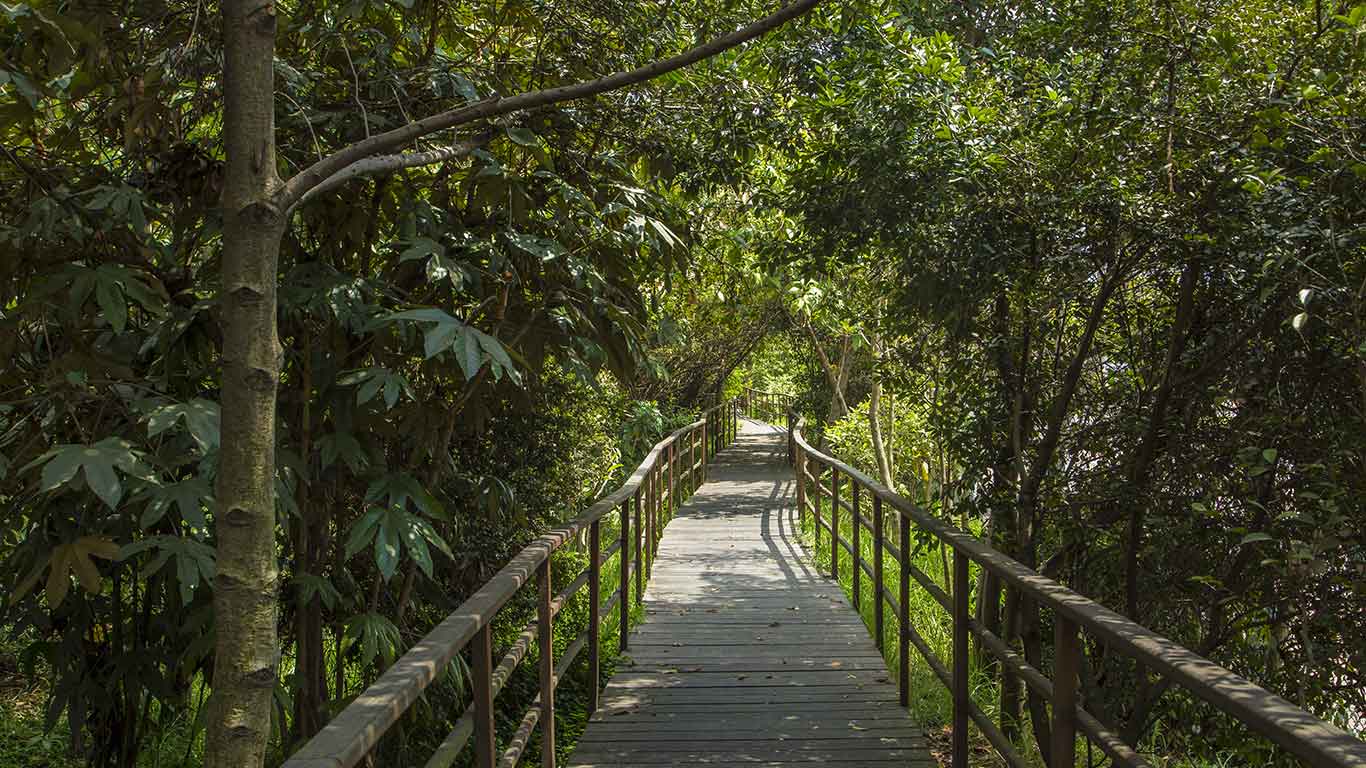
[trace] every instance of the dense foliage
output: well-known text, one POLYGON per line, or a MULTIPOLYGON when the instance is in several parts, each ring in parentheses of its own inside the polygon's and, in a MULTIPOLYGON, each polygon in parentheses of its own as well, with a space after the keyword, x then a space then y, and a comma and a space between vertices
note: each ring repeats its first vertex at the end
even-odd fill
MULTIPOLYGON (((1366 231, 1366 92, 1363 3, 1078 0, 1066 3, 853 3, 828 6, 769 38, 628 91, 521 112, 417 141, 410 150, 448 152, 441 161, 332 184, 307 197, 287 221, 277 270, 280 373, 275 438, 280 659, 270 759, 284 758, 537 531, 583 507, 666 430, 740 381, 799 392, 832 446, 1023 561, 1358 732, 1366 715, 1366 231)), ((0 7, 0 564, 0 624, 18 658, 1 676, 46 675, 45 725, 65 730, 70 757, 97 765, 194 762, 214 668, 215 486, 222 432, 223 344, 223 23, 217 4, 134 1, 121 7, 33 0, 0 7)), ((359 2, 282 4, 274 56, 277 165, 284 178, 340 147, 450 107, 601 75, 655 61, 773 10, 761 2, 359 2)), ((1145 745, 1192 721, 1164 749, 1256 766, 1274 758, 1268 748, 1094 646, 1084 676, 1086 700, 1145 745)), ((1045 667, 1050 643, 1037 610, 984 579, 976 604, 981 617, 1045 667)), ((1007 676, 992 690, 1007 730, 1047 751, 1044 705, 1007 676)), ((425 709, 404 725, 416 739, 440 738, 450 718, 425 709)), ((439 696, 462 698, 458 668, 439 696)))
MULTIPOLYGON (((849 405, 862 401, 872 379, 895 394, 895 406, 882 408, 898 485, 947 518, 985 521, 997 547, 1341 724, 1361 730, 1365 679, 1366 516, 1363 512, 1366 240, 1366 167, 1360 152, 1366 121, 1362 36, 1366 6, 1268 3, 1078 3, 1062 8, 972 3, 933 20, 911 10, 867 18, 840 38, 790 103, 789 120, 801 129, 761 169, 768 217, 781 220, 760 263, 785 276, 795 308, 824 332, 818 341, 799 328, 785 357, 811 373, 793 389, 824 392, 808 409, 820 416, 834 393, 824 370, 852 339, 849 405)), ((1131 738, 1171 736, 1171 748, 1262 765, 1273 751, 1095 645, 1085 672, 1085 697, 1131 738)), ((976 606, 988 626, 1004 629, 1035 665, 1050 653, 1037 608, 1003 597, 1001 585, 985 578, 976 606)), ((999 706, 1007 731, 1032 730, 1041 753, 1048 744, 1044 703, 1002 679, 999 706)), ((855 415, 864 431, 836 430, 836 447, 872 470, 879 465, 866 404, 855 415)))

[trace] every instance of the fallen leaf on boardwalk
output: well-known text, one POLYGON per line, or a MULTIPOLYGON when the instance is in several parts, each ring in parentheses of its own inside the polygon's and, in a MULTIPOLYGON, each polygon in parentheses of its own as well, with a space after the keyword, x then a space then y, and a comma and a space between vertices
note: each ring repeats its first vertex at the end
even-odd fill
POLYGON ((859 731, 865 731, 869 729, 858 725, 854 722, 850 720, 849 725, 852 730, 859 731))

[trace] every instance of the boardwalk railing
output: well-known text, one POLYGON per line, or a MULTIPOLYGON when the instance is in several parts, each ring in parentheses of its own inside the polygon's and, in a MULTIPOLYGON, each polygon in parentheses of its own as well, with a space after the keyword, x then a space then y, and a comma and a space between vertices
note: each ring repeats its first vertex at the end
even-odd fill
POLYGON ((410 650, 285 763, 285 768, 347 768, 359 764, 456 656, 467 649, 473 700, 437 751, 426 762, 427 768, 449 767, 473 737, 474 767, 517 766, 536 726, 540 724, 542 766, 555 766, 555 688, 576 658, 587 648, 587 678, 591 680, 588 710, 597 710, 601 624, 619 606, 617 627, 619 648, 626 650, 634 576, 634 599, 640 603, 646 575, 668 515, 706 480, 708 459, 735 438, 739 400, 729 400, 707 409, 698 420, 681 428, 656 444, 626 482, 567 525, 536 539, 410 650), (539 650, 540 692, 514 735, 499 753, 494 721, 494 700, 534 642, 539 650), (494 667, 492 625, 502 607, 534 577, 538 589, 537 618, 528 624, 494 667), (553 623, 557 612, 587 585, 589 592, 588 628, 573 641, 557 661, 553 652, 553 623), (590 566, 557 592, 551 582, 551 554, 587 531, 590 566), (619 552, 619 584, 604 604, 600 590, 603 562, 619 552), (619 534, 604 548, 601 541, 602 523, 619 514, 619 534))
POLYGON ((796 399, 793 395, 746 388, 743 400, 743 407, 747 416, 772 423, 781 423, 795 406, 796 399))
MULTIPOLYGON (((932 515, 854 468, 812 447, 802 435, 804 420, 790 409, 786 415, 790 458, 796 479, 797 507, 803 524, 811 518, 818 550, 823 536, 828 537, 832 577, 839 577, 841 550, 851 558, 853 604, 859 605, 865 575, 875 593, 873 631, 881 649, 886 608, 891 608, 899 623, 899 688, 901 704, 909 703, 909 646, 913 645, 953 697, 952 766, 968 766, 968 721, 973 721, 1006 762, 1016 768, 1029 766, 1010 741, 969 697, 969 636, 975 636, 986 650, 1051 704, 1051 768, 1074 768, 1078 732, 1109 755, 1118 766, 1149 767, 1138 751, 1086 710, 1078 695, 1078 674, 1083 660, 1082 631, 1228 714, 1314 768, 1361 768, 1366 765, 1366 743, 1228 670, 1032 570, 932 515), (1054 653, 1051 676, 1036 668, 970 615, 970 561, 993 573, 1024 596, 1051 610, 1054 618, 1054 653), (912 579, 951 615, 953 627, 951 660, 940 660, 907 617, 912 579), (912 525, 928 533, 953 551, 951 595, 911 563, 912 525), (893 595, 883 581, 887 557, 898 571, 898 594, 893 595), (871 565, 863 556, 862 536, 865 531, 873 537, 871 565), (841 533, 843 515, 849 515, 851 542, 841 533), (885 535, 889 522, 894 522, 895 543, 885 535), (828 499, 828 519, 821 519, 822 501, 828 499), (866 499, 872 519, 864 515, 866 499)), ((746 397, 747 415, 756 416, 785 396, 751 392, 746 397)))

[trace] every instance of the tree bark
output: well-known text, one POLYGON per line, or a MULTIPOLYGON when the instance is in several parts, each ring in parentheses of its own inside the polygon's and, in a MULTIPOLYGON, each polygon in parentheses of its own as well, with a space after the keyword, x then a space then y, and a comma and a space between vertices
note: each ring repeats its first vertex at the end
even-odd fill
MULTIPOLYGON (((882 382, 880 371, 875 369, 871 388, 868 411, 869 426, 872 445, 881 483, 889 489, 894 490, 890 454, 883 436, 881 420, 882 382)), ((880 364, 882 350, 880 340, 874 339, 873 344, 876 361, 880 364)), ((896 420, 893 415, 893 425, 896 420)))
POLYGON ((215 523, 218 556, 215 583, 216 647, 205 755, 207 768, 238 768, 263 765, 270 732, 271 699, 277 676, 278 647, 276 630, 278 578, 274 489, 275 414, 280 354, 276 323, 276 291, 278 256, 284 226, 280 210, 268 201, 280 186, 275 159, 273 69, 276 10, 272 0, 226 0, 223 5, 226 179, 223 197, 224 239, 220 293, 224 326, 222 361, 222 412, 232 417, 223 419, 215 523))

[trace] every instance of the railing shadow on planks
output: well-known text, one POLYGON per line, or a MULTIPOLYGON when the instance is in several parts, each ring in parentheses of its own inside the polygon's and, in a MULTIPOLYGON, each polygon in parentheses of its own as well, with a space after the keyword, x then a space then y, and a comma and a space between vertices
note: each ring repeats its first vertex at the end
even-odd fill
MULTIPOLYGON (((1288 701, 1007 557, 973 536, 946 523, 852 467, 812 447, 802 434, 805 419, 794 410, 794 396, 748 389, 743 398, 747 417, 787 424, 789 462, 795 470, 798 509, 803 523, 811 517, 818 551, 822 535, 829 539, 831 576, 838 579, 841 550, 852 558, 852 602, 860 606, 862 576, 867 575, 875 590, 873 630, 881 651, 885 605, 898 617, 899 658, 907 661, 912 644, 952 696, 952 768, 968 767, 968 721, 972 721, 1011 768, 1029 768, 1009 740, 969 697, 969 635, 1051 704, 1051 768, 1074 768, 1078 732, 1121 766, 1147 768, 1151 764, 1083 707, 1078 694, 1078 674, 1083 657, 1081 631, 1235 718, 1313 768, 1366 768, 1366 744, 1288 701), (1032 666, 969 613, 970 561, 998 575, 1008 586, 1052 611, 1054 619, 1054 662, 1051 676, 1032 666), (912 579, 949 613, 953 623, 951 670, 932 650, 906 616, 912 579), (912 525, 926 531, 953 551, 951 595, 910 562, 912 525), (884 552, 898 566, 898 595, 892 595, 884 583, 884 552), (862 556, 861 531, 873 536, 873 564, 862 556), (849 514, 852 542, 841 534, 841 514, 849 514), (888 522, 895 522, 896 544, 885 540, 888 522), (827 498, 832 519, 821 520, 821 502, 827 498), (864 517, 862 499, 868 499, 873 519, 864 517)), ((898 682, 902 706, 909 703, 909 667, 901 663, 898 682)))
POLYGON ((706 481, 708 459, 735 439, 740 401, 732 398, 706 409, 699 418, 658 442, 625 483, 568 524, 537 538, 396 662, 286 762, 283 768, 349 768, 361 762, 458 654, 467 649, 473 699, 447 737, 425 764, 426 768, 448 767, 473 739, 474 767, 517 766, 538 722, 541 726, 542 766, 555 766, 555 687, 583 650, 588 649, 589 712, 597 710, 601 623, 618 605, 618 648, 627 649, 632 586, 637 604, 641 602, 645 575, 664 527, 665 517, 706 481), (494 699, 534 642, 541 651, 539 693, 513 737, 499 754, 494 719, 494 699), (534 577, 538 589, 537 614, 493 667, 492 624, 501 608, 534 577), (589 626, 555 660, 552 648, 554 615, 586 585, 589 590, 589 626), (557 593, 551 583, 551 554, 587 531, 590 566, 557 593), (619 585, 605 603, 600 602, 601 564, 619 551, 619 585), (604 550, 600 537, 603 521, 618 513, 620 533, 604 550))

